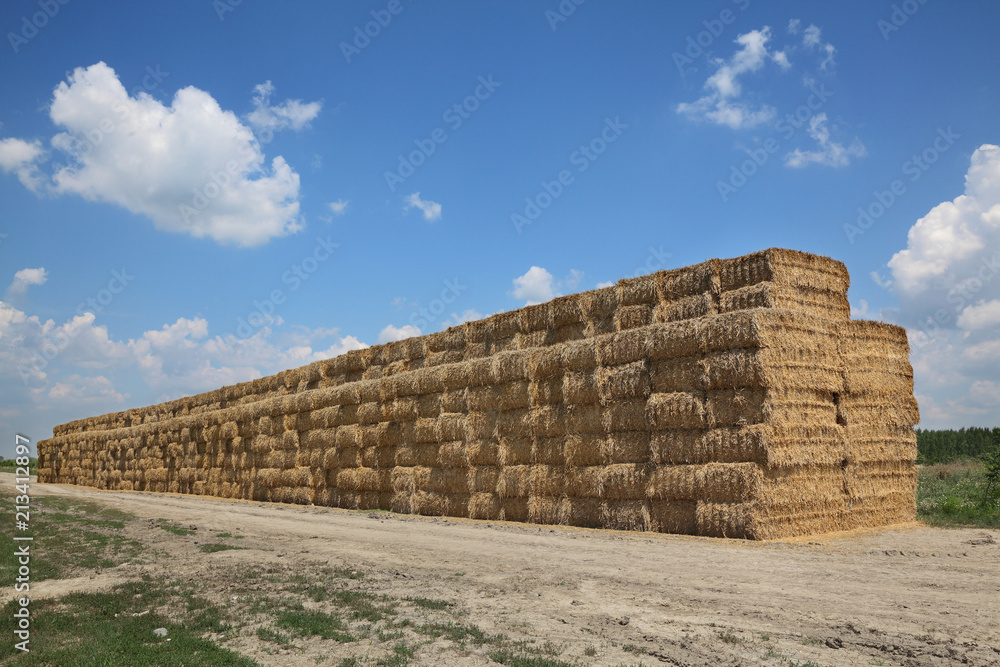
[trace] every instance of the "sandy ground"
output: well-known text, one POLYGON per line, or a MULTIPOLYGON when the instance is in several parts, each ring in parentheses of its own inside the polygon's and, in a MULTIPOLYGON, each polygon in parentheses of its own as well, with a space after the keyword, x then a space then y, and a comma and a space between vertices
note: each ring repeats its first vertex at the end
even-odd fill
MULTIPOLYGON (((101 491, 73 486, 33 484, 32 493, 90 498, 148 519, 165 519, 199 528, 190 540, 207 539, 209 531, 234 531, 246 536, 245 550, 203 554, 190 547, 182 559, 169 559, 170 575, 200 577, 211 587, 211 569, 273 563, 305 573, 323 566, 348 566, 373 572, 376 584, 386 593, 447 599, 468 610, 468 620, 487 631, 534 638, 566 646, 559 659, 584 664, 699 664, 942 665, 1000 665, 1000 531, 937 529, 915 524, 874 531, 833 534, 792 541, 756 542, 397 515, 164 494, 101 491)), ((124 566, 89 576, 32 585, 35 596, 61 595, 71 590, 93 590, 138 576, 139 566, 124 566)), ((317 664, 311 659, 249 653, 265 665, 317 664)), ((444 664, 423 650, 411 664, 444 664)), ((481 655, 447 664, 490 664, 481 655)), ((0 475, 0 484, 12 484, 12 475, 0 475)), ((140 570, 155 574, 157 565, 145 565, 140 570)))

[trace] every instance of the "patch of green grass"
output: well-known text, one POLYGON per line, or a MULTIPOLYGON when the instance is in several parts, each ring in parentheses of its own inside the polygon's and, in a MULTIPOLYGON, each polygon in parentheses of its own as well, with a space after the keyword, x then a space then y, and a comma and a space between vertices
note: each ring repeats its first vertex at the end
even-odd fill
POLYGON ((590 645, 584 649, 584 654, 587 656, 592 657, 597 655, 597 651, 594 646, 590 645))
MULTIPOLYGON (((149 582, 135 582, 117 587, 106 593, 77 593, 55 600, 32 600, 32 634, 31 653, 20 653, 9 640, 0 643, 0 662, 19 667, 61 665, 80 667, 103 667, 107 665, 126 667, 149 667, 213 666, 256 667, 258 663, 222 648, 198 636, 205 628, 197 622, 175 623, 154 609, 170 596, 165 587, 149 582), (167 638, 157 637, 152 630, 162 627, 167 630, 167 638)), ((5 606, 0 617, 0 632, 8 638, 13 634, 13 613, 16 602, 12 602, 5 606)))
POLYGON ((360 667, 361 664, 357 658, 351 657, 342 659, 338 664, 337 662, 337 667, 360 667))
POLYGON ((179 536, 186 536, 191 534, 194 532, 188 528, 168 523, 165 519, 159 519, 158 522, 160 528, 166 531, 179 536))
POLYGON ((512 667, 571 667, 571 664, 566 662, 544 657, 530 656, 522 654, 515 654, 505 649, 502 649, 488 653, 488 657, 495 662, 512 667))
POLYGON ((443 637, 453 642, 462 643, 469 641, 477 645, 482 645, 488 643, 500 643, 504 640, 502 636, 489 636, 475 625, 465 625, 449 622, 445 623, 429 623, 413 627, 415 632, 436 638, 443 637))
MULTIPOLYGON (((109 568, 137 558, 146 549, 141 543, 124 537, 119 534, 132 515, 87 501, 47 496, 31 496, 29 530, 22 534, 33 536, 31 572, 33 582, 69 577, 84 569, 109 568)), ((3 531, 0 535, 0 586, 5 587, 13 585, 17 567, 15 549, 19 543, 14 541, 12 531, 3 531)), ((0 524, 13 526, 14 521, 14 497, 7 488, 0 492, 0 524)))
POLYGON ((355 641, 355 637, 350 634, 346 625, 340 617, 318 611, 302 609, 288 609, 277 613, 275 622, 277 626, 295 633, 301 636, 318 636, 324 639, 332 640, 342 643, 355 641))
POLYGON ((731 644, 737 644, 742 643, 744 639, 735 634, 728 631, 719 631, 717 634, 718 636, 723 642, 731 644))
POLYGON ((204 543, 199 545, 199 550, 204 553, 213 553, 228 550, 244 550, 245 547, 234 546, 223 543, 204 543))
POLYGON ((447 601, 420 597, 406 597, 405 600, 412 603, 421 608, 432 610, 445 610, 453 606, 453 603, 447 601))
POLYGON ((372 622, 376 622, 396 614, 395 609, 383 603, 388 599, 382 599, 383 604, 376 604, 377 598, 370 593, 362 591, 336 590, 331 593, 330 598, 332 602, 346 609, 350 618, 354 620, 362 620, 372 622))
POLYGON ((274 630, 270 628, 261 627, 256 630, 257 637, 263 641, 277 644, 284 648, 291 648, 293 645, 288 635, 274 630))
POLYGON ((226 538, 233 539, 244 539, 246 536, 238 535, 234 534, 230 532, 220 532, 215 534, 215 538, 226 539, 226 538))
POLYGON ((990 528, 1000 528, 1000 500, 994 497, 984 500, 986 485, 986 468, 980 461, 962 461, 950 463, 920 466, 918 470, 917 509, 919 518, 930 525, 947 527, 952 526, 990 528))
POLYGON ((632 644, 625 644, 621 646, 623 651, 634 654, 639 655, 645 654, 644 650, 637 646, 632 644))

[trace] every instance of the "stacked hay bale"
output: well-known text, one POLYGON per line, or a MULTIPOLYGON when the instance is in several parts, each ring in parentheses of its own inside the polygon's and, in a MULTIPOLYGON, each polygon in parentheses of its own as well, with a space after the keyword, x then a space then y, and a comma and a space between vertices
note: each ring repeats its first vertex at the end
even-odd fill
POLYGON ((893 523, 914 517, 916 410, 905 333, 895 326, 849 320, 847 271, 839 262, 798 252, 774 249, 731 260, 713 260, 691 267, 622 281, 610 288, 569 296, 429 335, 354 352, 255 381, 138 410, 106 415, 57 427, 53 439, 40 443, 40 479, 113 489, 165 491, 437 515, 754 538, 766 538, 893 523))

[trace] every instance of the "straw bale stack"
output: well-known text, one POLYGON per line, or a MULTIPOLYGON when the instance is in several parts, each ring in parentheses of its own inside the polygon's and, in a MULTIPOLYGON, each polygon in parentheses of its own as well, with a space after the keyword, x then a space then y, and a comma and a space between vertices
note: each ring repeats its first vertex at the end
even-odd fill
POLYGON ((476 518, 761 539, 893 523, 914 517, 916 405, 905 331, 882 323, 851 321, 846 294, 850 278, 841 262, 793 251, 772 249, 750 255, 655 273, 423 336, 356 351, 268 377, 153 406, 84 419, 55 427, 53 438, 39 443, 39 476, 42 482, 73 483, 120 490, 162 491, 476 518))

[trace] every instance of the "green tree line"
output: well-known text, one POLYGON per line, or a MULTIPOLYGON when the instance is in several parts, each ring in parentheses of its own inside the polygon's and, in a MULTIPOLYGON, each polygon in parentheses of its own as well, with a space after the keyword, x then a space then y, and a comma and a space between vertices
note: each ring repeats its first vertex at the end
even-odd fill
POLYGON ((946 462, 963 459, 982 459, 1000 448, 1000 428, 971 427, 958 429, 940 430, 916 429, 918 449, 918 462, 930 464, 946 462))

